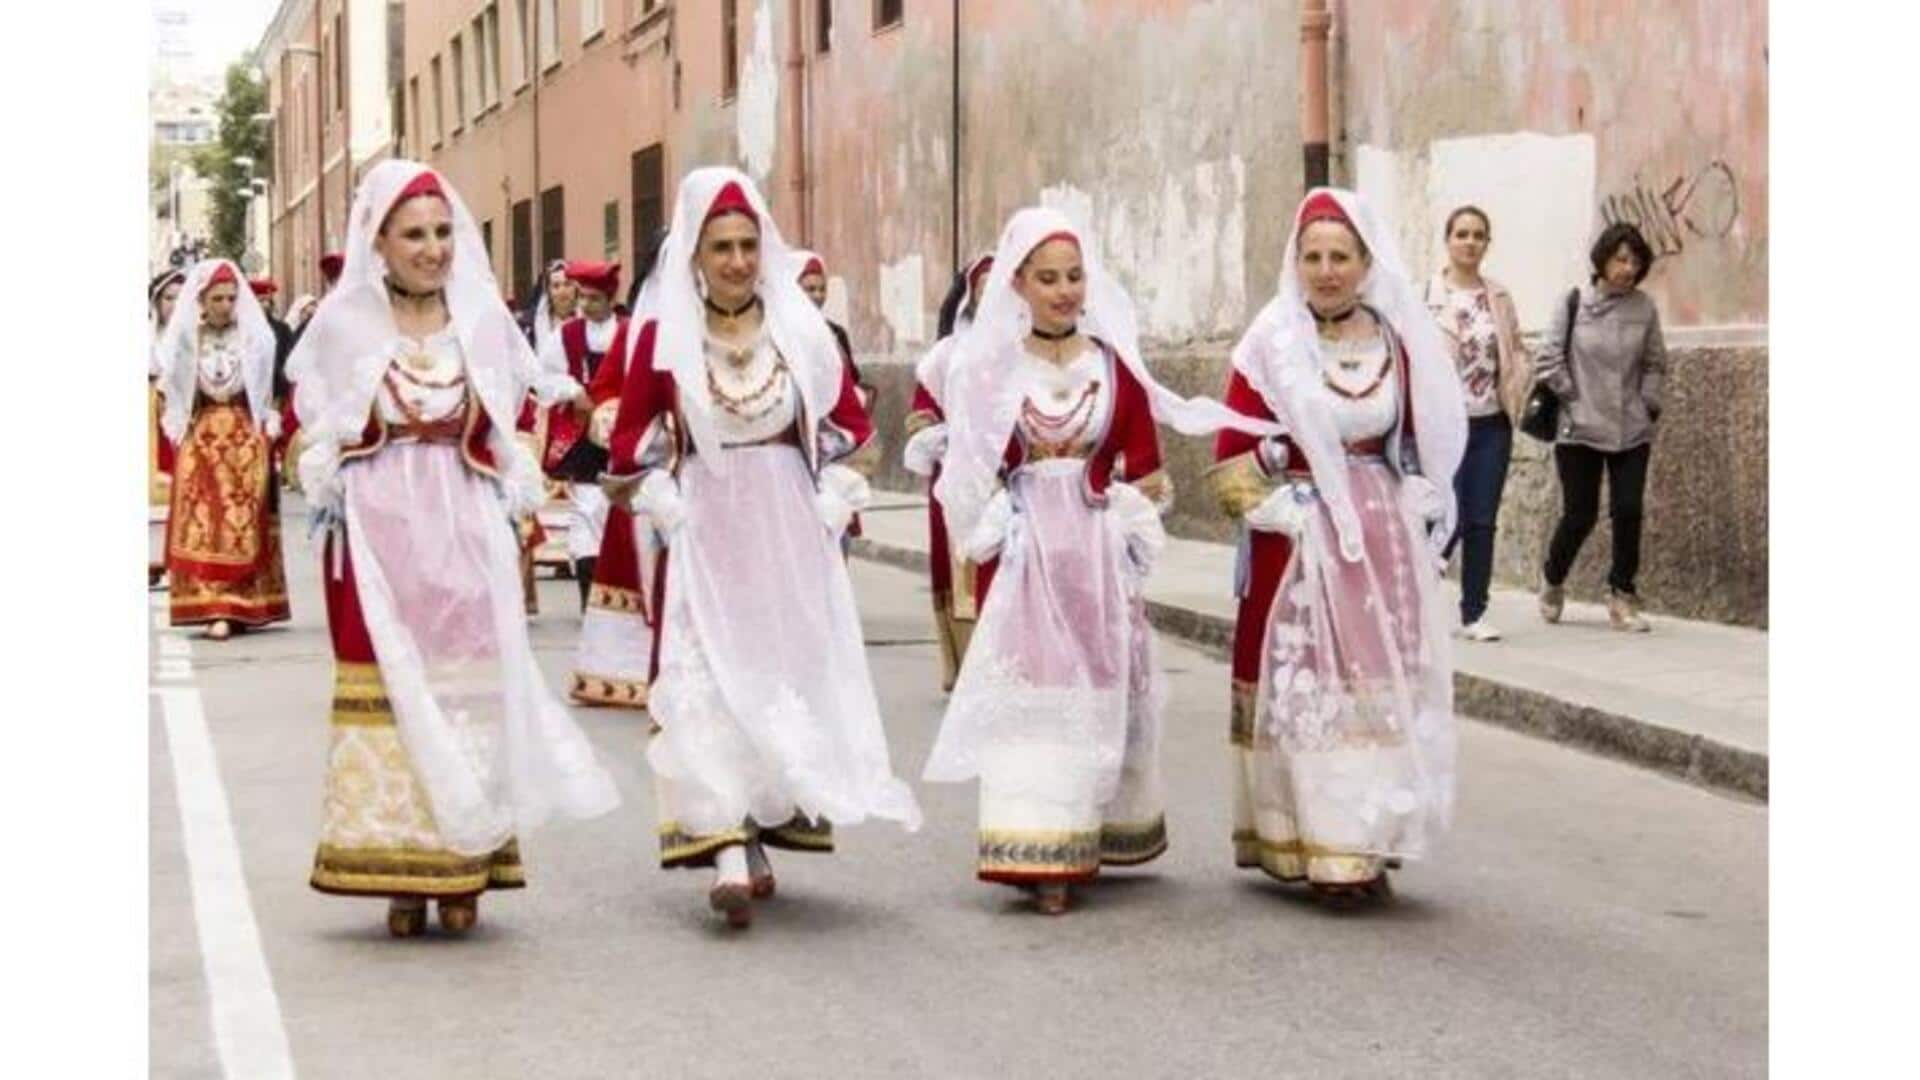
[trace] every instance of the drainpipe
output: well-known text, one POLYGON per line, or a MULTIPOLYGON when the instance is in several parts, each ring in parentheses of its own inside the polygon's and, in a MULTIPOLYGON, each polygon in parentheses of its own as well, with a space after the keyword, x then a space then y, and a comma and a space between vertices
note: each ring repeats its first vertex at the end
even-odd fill
POLYGON ((1333 19, 1326 0, 1302 0, 1300 21, 1302 52, 1301 70, 1302 88, 1301 127, 1306 188, 1326 186, 1329 182, 1328 41, 1333 19))
POLYGON ((950 139, 952 159, 950 163, 950 205, 951 239, 950 263, 955 273, 959 273, 961 268, 961 223, 960 219, 961 145, 960 53, 961 43, 960 0, 952 0, 952 37, 950 139))
MULTIPOLYGON (((531 236, 528 242, 535 248, 530 263, 534 276, 535 289, 545 287, 544 267, 547 255, 539 247, 543 235, 543 189, 541 185, 541 115, 540 96, 545 67, 544 56, 540 47, 541 38, 541 12, 544 5, 536 3, 532 5, 532 103, 532 151, 531 236)), ((509 212, 509 230, 511 230, 511 216, 509 212)))
POLYGON ((789 18, 788 55, 787 63, 791 157, 790 189, 795 210, 794 219, 802 244, 811 245, 811 209, 808 193, 805 57, 803 36, 804 14, 804 0, 790 0, 788 7, 789 18))
POLYGON ((325 101, 326 57, 322 45, 322 24, 325 17, 321 4, 314 5, 314 24, 313 47, 314 71, 313 90, 316 125, 315 167, 316 179, 314 196, 315 204, 317 245, 313 257, 304 261, 311 265, 317 265, 316 259, 328 250, 326 234, 325 178, 326 164, 324 129, 326 121, 325 101))

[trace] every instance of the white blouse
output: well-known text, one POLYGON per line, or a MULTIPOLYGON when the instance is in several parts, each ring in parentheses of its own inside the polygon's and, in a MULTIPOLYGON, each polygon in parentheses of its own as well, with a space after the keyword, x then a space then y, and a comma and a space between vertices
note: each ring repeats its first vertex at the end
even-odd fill
POLYGON ((462 412, 468 400, 464 361, 457 332, 450 325, 421 341, 402 336, 396 341, 391 361, 376 399, 381 420, 391 425, 445 420, 462 412))
POLYGON ((1349 444, 1386 435, 1399 419, 1398 365, 1390 363, 1385 338, 1376 337, 1366 341, 1321 342, 1324 378, 1328 388, 1335 422, 1342 441, 1349 444))
POLYGON ((234 327, 218 331, 203 327, 197 336, 198 350, 196 376, 199 392, 216 403, 228 403, 243 392, 244 384, 240 346, 241 336, 234 327))
POLYGON ((1055 457, 1089 458, 1097 448, 1112 407, 1115 392, 1108 379, 1105 353, 1096 346, 1088 348, 1066 365, 1058 365, 1024 350, 1014 375, 1022 394, 1022 405, 1017 422, 1019 436, 1034 460, 1055 457))

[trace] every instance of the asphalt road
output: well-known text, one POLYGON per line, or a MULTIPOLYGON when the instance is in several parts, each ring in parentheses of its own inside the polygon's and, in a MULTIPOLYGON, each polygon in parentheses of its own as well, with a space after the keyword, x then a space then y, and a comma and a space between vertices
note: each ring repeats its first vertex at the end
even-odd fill
MULTIPOLYGON (((1230 863, 1225 666, 1171 640, 1162 644, 1173 691, 1165 750, 1172 850, 1153 865, 1110 874, 1064 919, 1032 915, 1015 892, 972 880, 973 787, 919 785, 928 824, 918 835, 879 825, 843 830, 833 857, 774 854, 781 890, 746 934, 725 931, 705 906, 706 874, 658 870, 640 713, 576 711, 626 798, 615 815, 522 838, 531 887, 483 899, 481 927, 467 939, 389 940, 380 902, 321 896, 306 885, 318 824, 331 681, 316 558, 288 519, 294 624, 219 644, 155 628, 156 684, 197 688, 217 768, 200 770, 170 747, 178 695, 152 707, 150 1041, 154 1077, 220 1077, 216 1009, 236 1076, 262 1075, 276 1045, 234 1035, 277 1026, 301 1077, 1100 1077, 1727 1077, 1764 1075, 1767 1044, 1767 810, 1560 747, 1463 720, 1460 815, 1435 859, 1399 873, 1396 900, 1379 910, 1341 915, 1230 863), (224 793, 241 874, 218 875, 218 829, 182 829, 183 791, 197 823, 209 791, 224 793), (257 939, 216 895, 248 900, 257 939)), ((917 778, 942 710, 923 581, 896 569, 856 563, 855 580, 898 773, 917 778)), ((571 582, 545 582, 533 639, 551 680, 562 686, 577 623, 571 582)))

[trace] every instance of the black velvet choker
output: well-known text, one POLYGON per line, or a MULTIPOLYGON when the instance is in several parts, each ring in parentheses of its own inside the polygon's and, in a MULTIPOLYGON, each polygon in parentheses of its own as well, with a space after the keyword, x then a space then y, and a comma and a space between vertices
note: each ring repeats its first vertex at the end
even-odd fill
POLYGON ((760 299, 756 293, 739 307, 732 310, 728 310, 718 305, 710 297, 702 299, 708 311, 726 318, 736 318, 760 304, 760 299))
POLYGON ((1076 324, 1056 333, 1043 330, 1037 326, 1032 328, 1031 333, 1039 339, 1050 342, 1056 342, 1069 339, 1079 332, 1076 324))
POLYGON ((386 288, 393 294, 406 299, 415 300, 425 300, 439 297, 445 290, 438 288, 423 292, 417 292, 407 289, 389 277, 385 279, 386 288))
POLYGON ((1317 323, 1324 325, 1336 324, 1345 321, 1353 316, 1360 306, 1357 301, 1340 312, 1329 315, 1324 315, 1310 307, 1317 323))

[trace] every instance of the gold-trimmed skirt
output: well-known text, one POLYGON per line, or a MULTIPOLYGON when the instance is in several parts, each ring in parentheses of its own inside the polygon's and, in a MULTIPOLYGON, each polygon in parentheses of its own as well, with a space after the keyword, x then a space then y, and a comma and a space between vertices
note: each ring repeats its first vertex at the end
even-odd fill
POLYGON ((1008 884, 1036 884, 1086 881, 1095 878, 1103 866, 1131 866, 1150 862, 1169 848, 1163 795, 1157 760, 1129 760, 1123 765, 1117 793, 1105 806, 1067 804, 1021 792, 997 790, 991 768, 983 769, 980 791, 976 875, 980 880, 1008 884))
POLYGON ((315 890, 331 894, 396 897, 441 897, 523 887, 526 881, 515 839, 488 855, 464 855, 447 850, 434 822, 426 792, 417 779, 399 736, 377 664, 336 661, 322 827, 310 883, 315 890))
POLYGON ((1384 868, 1385 859, 1314 838, 1303 827, 1288 768, 1276 748, 1256 740, 1254 726, 1256 684, 1236 680, 1233 686, 1231 732, 1233 807, 1232 843, 1236 867, 1259 870, 1285 883, 1359 884, 1374 880, 1384 868))
POLYGON ((800 814, 777 826, 763 826, 749 819, 736 828, 705 835, 691 832, 675 820, 668 795, 660 789, 667 786, 656 776, 656 802, 660 824, 657 829, 662 869, 693 869, 713 866, 718 853, 726 847, 757 841, 765 847, 797 852, 829 854, 835 849, 832 824, 824 820, 811 820, 800 814))

